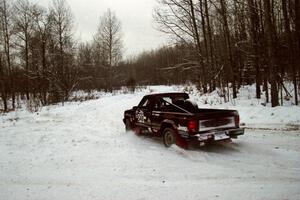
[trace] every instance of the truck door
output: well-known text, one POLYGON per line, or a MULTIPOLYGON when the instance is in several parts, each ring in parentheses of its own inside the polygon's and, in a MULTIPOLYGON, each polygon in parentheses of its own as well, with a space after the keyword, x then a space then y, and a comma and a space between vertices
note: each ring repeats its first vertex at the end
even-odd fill
POLYGON ((138 107, 135 113, 136 123, 136 125, 140 127, 143 133, 147 133, 151 131, 151 122, 152 118, 151 113, 152 115, 151 110, 153 103, 152 104, 152 99, 148 97, 144 97, 138 106, 138 107))
POLYGON ((153 133, 158 133, 159 129, 160 131, 161 124, 164 119, 163 114, 164 116, 163 112, 165 108, 166 104, 165 103, 161 97, 159 97, 155 99, 153 104, 152 119, 152 129, 153 133))

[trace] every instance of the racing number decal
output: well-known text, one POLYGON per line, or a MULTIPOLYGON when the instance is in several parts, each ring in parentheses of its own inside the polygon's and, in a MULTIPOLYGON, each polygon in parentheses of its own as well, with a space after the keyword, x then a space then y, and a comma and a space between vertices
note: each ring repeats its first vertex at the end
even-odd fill
POLYGON ((135 114, 136 114, 136 118, 138 122, 143 123, 144 123, 144 112, 141 110, 137 110, 135 114))

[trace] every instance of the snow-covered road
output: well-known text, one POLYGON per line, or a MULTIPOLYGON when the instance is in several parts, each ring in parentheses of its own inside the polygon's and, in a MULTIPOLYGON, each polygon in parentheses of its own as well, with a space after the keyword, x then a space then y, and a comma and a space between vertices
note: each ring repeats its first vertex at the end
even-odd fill
POLYGON ((246 134, 230 144, 221 144, 209 146, 200 149, 187 151, 174 146, 169 149, 165 148, 160 140, 144 137, 138 137, 130 133, 125 133, 122 121, 123 111, 138 103, 143 95, 142 92, 135 95, 128 94, 111 96, 105 96, 99 99, 80 103, 69 103, 63 107, 53 106, 38 113, 30 113, 23 111, 0 117, 0 200, 73 200, 110 199, 114 200, 155 199, 226 199, 231 200, 249 199, 285 200, 300 199, 300 135, 299 131, 246 130, 246 134))

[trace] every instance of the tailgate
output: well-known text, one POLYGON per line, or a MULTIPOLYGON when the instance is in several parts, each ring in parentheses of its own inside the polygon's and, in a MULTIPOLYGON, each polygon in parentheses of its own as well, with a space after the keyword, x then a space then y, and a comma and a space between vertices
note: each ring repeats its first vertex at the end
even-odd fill
POLYGON ((205 110, 205 111, 199 114, 198 116, 199 122, 199 130, 200 132, 205 131, 216 130, 220 130, 234 128, 238 126, 236 123, 236 117, 238 117, 238 115, 237 111, 231 110, 212 110, 205 110))

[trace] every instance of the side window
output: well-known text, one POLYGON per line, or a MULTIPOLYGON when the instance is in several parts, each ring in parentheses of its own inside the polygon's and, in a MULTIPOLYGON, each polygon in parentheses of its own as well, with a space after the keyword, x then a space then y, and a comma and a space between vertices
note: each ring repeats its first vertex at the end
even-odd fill
POLYGON ((154 105, 154 110, 161 110, 162 106, 162 100, 160 99, 156 99, 154 105))
POLYGON ((149 98, 146 98, 142 99, 142 100, 138 106, 138 107, 142 108, 146 108, 150 106, 150 99, 149 98))
POLYGON ((160 98, 156 99, 155 103, 154 104, 154 110, 165 110, 167 108, 168 104, 167 102, 170 102, 171 104, 172 100, 172 99, 168 97, 162 97, 164 98, 160 98))
POLYGON ((148 106, 150 101, 148 100, 150 99, 146 99, 144 103, 143 103, 141 107, 147 107, 148 106))
POLYGON ((172 99, 169 97, 163 97, 163 100, 169 103, 172 103, 172 99))

